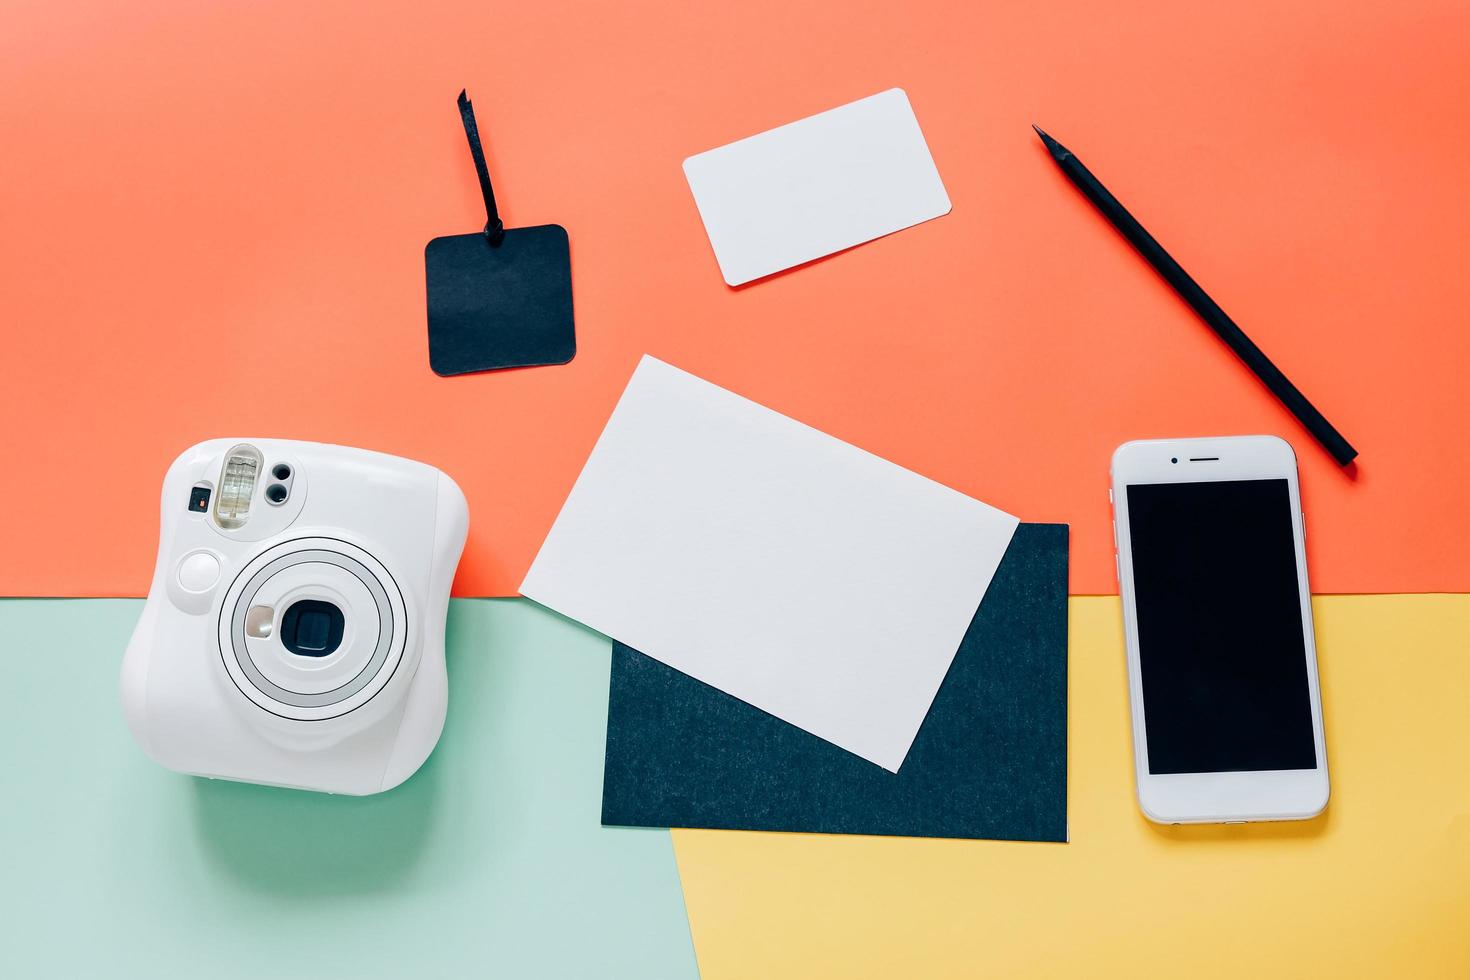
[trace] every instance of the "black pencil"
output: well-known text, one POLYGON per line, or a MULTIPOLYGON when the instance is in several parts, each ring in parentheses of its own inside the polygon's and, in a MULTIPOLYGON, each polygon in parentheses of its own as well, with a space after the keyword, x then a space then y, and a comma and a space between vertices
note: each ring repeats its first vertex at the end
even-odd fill
POLYGON ((1241 329, 1081 162, 1074 154, 1038 127, 1033 125, 1051 156, 1067 177, 1115 227, 1296 417, 1342 467, 1351 463, 1358 453, 1241 329))

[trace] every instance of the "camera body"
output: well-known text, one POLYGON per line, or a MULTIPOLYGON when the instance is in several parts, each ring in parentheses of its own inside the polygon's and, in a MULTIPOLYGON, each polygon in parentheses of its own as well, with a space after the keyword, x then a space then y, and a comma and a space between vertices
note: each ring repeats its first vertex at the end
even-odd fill
POLYGON ((163 484, 159 554, 148 598, 123 660, 121 690, 126 722, 144 751, 163 766, 189 774, 343 794, 366 795, 391 789, 412 775, 431 753, 442 731, 447 702, 444 632, 450 588, 468 530, 468 510, 462 491, 445 473, 423 463, 358 449, 298 441, 220 439, 193 446, 171 464, 163 484))

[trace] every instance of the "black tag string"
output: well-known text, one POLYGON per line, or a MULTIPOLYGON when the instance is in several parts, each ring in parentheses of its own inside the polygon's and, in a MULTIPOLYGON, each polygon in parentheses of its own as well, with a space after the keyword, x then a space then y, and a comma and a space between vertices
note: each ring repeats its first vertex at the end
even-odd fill
POLYGON ((504 238, 504 226, 499 216, 492 186, 471 102, 468 98, 465 89, 458 96, 458 103, 464 127, 478 175, 487 215, 485 234, 492 246, 498 246, 504 238))

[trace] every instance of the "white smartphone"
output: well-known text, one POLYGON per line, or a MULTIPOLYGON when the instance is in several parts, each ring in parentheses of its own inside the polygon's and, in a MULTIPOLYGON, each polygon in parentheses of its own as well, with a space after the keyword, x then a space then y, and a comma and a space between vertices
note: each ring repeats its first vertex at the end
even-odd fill
POLYGON ((1111 472, 1117 566, 1123 607, 1138 799, 1145 816, 1158 823, 1224 823, 1312 818, 1327 806, 1329 785, 1305 549, 1305 532, 1295 455, 1289 444, 1274 436, 1129 441, 1114 453, 1111 472))

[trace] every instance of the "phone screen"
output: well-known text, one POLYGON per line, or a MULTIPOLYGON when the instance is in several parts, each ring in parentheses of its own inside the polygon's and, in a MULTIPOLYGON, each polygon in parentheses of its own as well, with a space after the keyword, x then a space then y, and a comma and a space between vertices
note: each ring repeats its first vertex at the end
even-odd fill
POLYGON ((1127 500, 1149 769, 1154 774, 1314 769, 1316 757, 1289 489, 1285 478, 1212 482, 1128 485, 1127 500))

